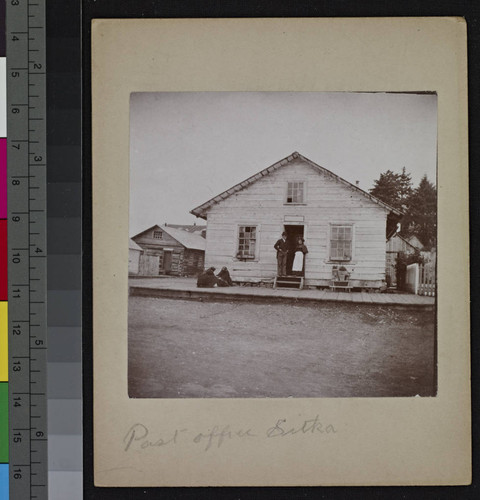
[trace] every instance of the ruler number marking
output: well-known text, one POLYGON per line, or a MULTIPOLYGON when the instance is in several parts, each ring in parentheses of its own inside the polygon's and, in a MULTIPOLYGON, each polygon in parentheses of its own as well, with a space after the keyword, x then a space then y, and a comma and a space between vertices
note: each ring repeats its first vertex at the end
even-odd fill
POLYGON ((9 204, 8 222, 9 236, 8 271, 12 281, 9 285, 9 333, 11 344, 9 356, 9 370, 11 377, 9 401, 10 423, 18 426, 10 428, 10 490, 13 498, 47 499, 47 477, 48 469, 45 443, 48 438, 45 426, 47 422, 46 407, 46 306, 45 301, 46 257, 44 252, 46 241, 45 223, 46 217, 45 201, 46 197, 45 118, 46 107, 45 98, 45 1, 7 0, 7 95, 7 113, 8 129, 13 131, 13 138, 8 137, 8 191, 15 204, 9 204), (37 335, 31 335, 33 326, 37 335), (16 31, 9 31, 10 24, 16 31))

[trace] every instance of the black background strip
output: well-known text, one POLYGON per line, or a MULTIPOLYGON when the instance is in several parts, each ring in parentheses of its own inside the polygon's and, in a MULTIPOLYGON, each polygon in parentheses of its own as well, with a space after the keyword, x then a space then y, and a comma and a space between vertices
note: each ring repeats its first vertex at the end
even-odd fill
MULTIPOLYGON (((470 164, 477 167, 479 163, 479 79, 480 58, 479 47, 480 32, 478 28, 480 9, 480 2, 435 0, 390 2, 382 0, 367 1, 349 0, 329 1, 301 0, 294 2, 265 0, 261 1, 192 1, 188 2, 143 0, 122 1, 116 0, 84 0, 82 13, 83 59, 83 151, 84 155, 83 178, 83 248, 84 252, 83 265, 84 441, 84 494, 86 499, 154 498, 177 499, 209 499, 213 498, 238 499, 355 499, 359 498, 380 499, 393 499, 416 498, 429 499, 478 498, 478 449, 474 442, 474 484, 470 487, 427 487, 417 488, 395 487, 374 487, 270 488, 98 488, 93 487, 92 357, 91 240, 91 183, 90 64, 90 20, 96 18, 123 18, 268 17, 373 17, 396 16, 460 16, 466 18, 468 28, 470 144, 470 164)), ((475 389, 478 381, 479 345, 477 328, 479 315, 476 305, 480 262, 475 258, 479 253, 479 207, 477 197, 479 190, 480 168, 471 168, 470 174, 471 226, 471 281, 474 304, 472 308, 472 372, 474 419, 474 436, 478 437, 478 393, 475 389)), ((69 31, 71 37, 77 28, 75 20, 66 19, 72 27, 69 31)), ((73 16, 77 15, 71 1, 68 2, 73 16)), ((71 62, 65 62, 66 66, 71 68, 71 62)), ((67 25, 58 28, 65 30, 67 25)))

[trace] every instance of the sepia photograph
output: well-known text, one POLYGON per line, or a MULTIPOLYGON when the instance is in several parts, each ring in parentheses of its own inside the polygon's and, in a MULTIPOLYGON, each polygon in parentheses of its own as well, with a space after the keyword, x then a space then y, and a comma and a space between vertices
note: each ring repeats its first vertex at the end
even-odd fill
POLYGON ((468 133, 466 23, 460 18, 101 19, 92 21, 92 209, 94 448, 95 485, 107 487, 200 486, 378 486, 468 484, 471 479, 470 358, 468 247, 468 133))
POLYGON ((130 188, 128 336, 128 393, 130 398, 255 398, 434 397, 437 391, 436 306, 437 195, 436 188, 437 146, 437 95, 433 93, 277 92, 140 92, 130 94, 130 188))

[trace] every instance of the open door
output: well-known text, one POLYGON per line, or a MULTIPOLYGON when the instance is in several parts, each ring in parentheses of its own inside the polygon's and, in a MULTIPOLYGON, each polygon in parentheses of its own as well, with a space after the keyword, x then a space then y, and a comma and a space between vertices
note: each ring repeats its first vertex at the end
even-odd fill
POLYGON ((294 257, 294 253, 298 242, 298 238, 304 238, 304 225, 285 225, 284 229, 287 234, 287 241, 289 248, 289 252, 287 258, 287 275, 292 275, 292 268, 294 257))
POLYGON ((172 265, 172 252, 170 251, 164 251, 164 260, 163 262, 164 266, 164 270, 165 274, 170 274, 172 265))

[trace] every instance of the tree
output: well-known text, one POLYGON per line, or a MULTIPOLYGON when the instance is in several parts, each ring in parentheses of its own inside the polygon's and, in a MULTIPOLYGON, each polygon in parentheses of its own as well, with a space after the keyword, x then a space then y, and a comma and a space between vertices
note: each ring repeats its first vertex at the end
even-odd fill
POLYGON ((408 200, 408 207, 405 215, 402 221, 402 233, 409 236, 414 235, 419 239, 426 248, 433 248, 436 244, 436 239, 437 199, 437 194, 435 186, 429 180, 425 174, 421 180, 418 186, 412 193, 408 200))
POLYGON ((399 210, 405 212, 408 207, 407 203, 413 192, 412 188, 411 175, 407 173, 404 166, 401 173, 395 173, 390 170, 388 170, 380 175, 379 179, 374 181, 374 187, 370 190, 370 194, 399 210))
POLYGON ((399 176, 400 191, 399 196, 401 204, 401 210, 404 211, 408 208, 409 199, 413 192, 411 174, 408 174, 405 167, 402 167, 402 172, 399 176))
MULTIPOLYGON (((416 236, 428 250, 436 245, 436 221, 437 213, 436 209, 437 195, 435 186, 429 181, 425 174, 416 189, 412 189, 411 175, 407 173, 404 166, 400 174, 388 170, 380 175, 379 179, 374 181, 374 187, 369 191, 372 195, 404 213, 404 217, 401 220, 401 235, 405 237, 416 236)), ((389 229, 386 234, 391 234, 389 229)))

